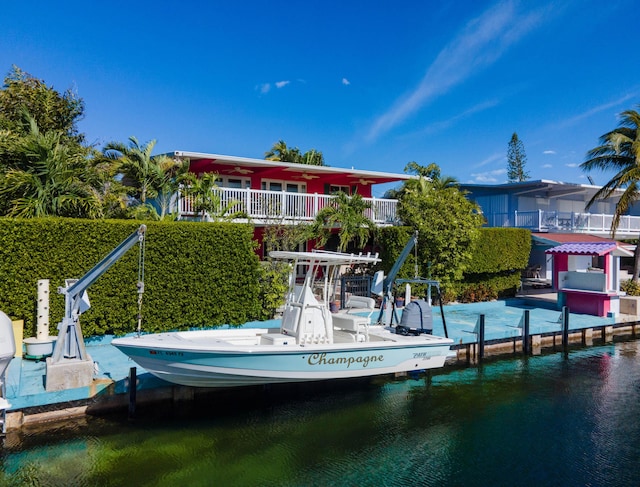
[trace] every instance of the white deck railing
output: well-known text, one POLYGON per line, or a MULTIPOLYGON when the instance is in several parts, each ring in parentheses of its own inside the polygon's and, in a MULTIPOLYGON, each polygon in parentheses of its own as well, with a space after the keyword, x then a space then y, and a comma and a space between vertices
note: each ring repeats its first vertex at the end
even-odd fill
MULTIPOLYGON (((241 218, 247 218, 256 222, 290 222, 313 221, 320 209, 327 205, 335 197, 328 195, 247 189, 221 188, 215 190, 220 198, 220 209, 226 208, 226 215, 236 214, 241 218)), ((363 198, 372 204, 372 208, 366 211, 366 216, 378 225, 397 223, 397 200, 374 198, 363 198)), ((179 217, 185 218, 197 216, 193 208, 193 202, 191 198, 180 194, 177 201, 179 217)))
MULTIPOLYGON (((606 234, 610 232, 613 215, 605 214, 536 210, 538 211, 517 211, 512 215, 505 213, 484 214, 488 227, 509 227, 526 228, 538 232, 552 231, 557 232, 606 234)), ((640 216, 622 216, 616 233, 617 237, 627 235, 637 236, 640 231, 640 216)))

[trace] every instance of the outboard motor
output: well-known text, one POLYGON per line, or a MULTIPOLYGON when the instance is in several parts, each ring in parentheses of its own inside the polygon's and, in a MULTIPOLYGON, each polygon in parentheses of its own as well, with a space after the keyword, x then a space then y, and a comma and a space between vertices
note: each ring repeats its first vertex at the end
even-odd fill
POLYGON ((414 300, 405 306, 402 313, 400 324, 396 326, 396 334, 405 335, 409 335, 432 334, 433 330, 433 320, 431 306, 424 300, 414 300))

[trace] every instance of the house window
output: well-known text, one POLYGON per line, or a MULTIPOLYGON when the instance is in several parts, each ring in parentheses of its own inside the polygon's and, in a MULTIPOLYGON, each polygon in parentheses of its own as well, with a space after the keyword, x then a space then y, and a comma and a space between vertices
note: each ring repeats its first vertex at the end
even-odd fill
POLYGON ((291 193, 306 193, 306 183, 301 183, 280 181, 270 180, 262 180, 261 186, 263 190, 276 191, 283 191, 291 193))
POLYGON ((335 194, 339 192, 343 192, 348 195, 350 194, 350 187, 348 186, 334 185, 330 185, 329 192, 329 194, 335 194))
POLYGON ((241 178, 233 177, 223 176, 219 178, 220 186, 222 187, 240 189, 246 188, 250 188, 251 182, 249 178, 241 178))

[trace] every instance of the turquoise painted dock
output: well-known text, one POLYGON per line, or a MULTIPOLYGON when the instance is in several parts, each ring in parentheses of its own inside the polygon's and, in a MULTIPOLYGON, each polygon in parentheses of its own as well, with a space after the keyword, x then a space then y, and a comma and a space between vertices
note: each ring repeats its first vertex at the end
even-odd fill
MULTIPOLYGON (((93 386, 52 392, 45 392, 45 362, 15 357, 8 368, 6 387, 6 397, 12 405, 8 412, 20 410, 34 410, 59 409, 89 401, 98 402, 103 397, 118 395, 127 396, 129 389, 129 372, 136 364, 110 344, 113 336, 86 338, 87 351, 97 366, 93 386)), ((521 298, 510 300, 481 303, 446 305, 444 309, 449 337, 453 339, 458 348, 476 343, 478 339, 476 326, 480 315, 485 316, 485 342, 515 342, 522 334, 521 322, 526 309, 530 312, 530 335, 543 335, 561 332, 560 311, 553 304, 531 301, 521 298)), ((569 330, 574 331, 615 326, 617 320, 612 317, 607 318, 585 315, 571 314, 569 330)), ((137 391, 172 387, 173 385, 156 378, 137 366, 137 391)), ((439 309, 433 307, 434 335, 444 335, 439 309)), ((278 319, 265 322, 255 322, 244 325, 248 327, 279 327, 278 319)))

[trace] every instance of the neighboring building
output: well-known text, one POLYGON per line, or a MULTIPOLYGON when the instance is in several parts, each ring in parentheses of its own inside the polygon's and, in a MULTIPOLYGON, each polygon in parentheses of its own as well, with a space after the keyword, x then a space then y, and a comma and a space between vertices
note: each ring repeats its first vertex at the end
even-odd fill
MULTIPOLYGON (((480 206, 488 227, 509 227, 526 228, 534 232, 547 232, 584 233, 606 237, 610 236, 610 228, 618 198, 614 197, 596 203, 587 211, 585 206, 600 188, 599 186, 566 183, 547 180, 537 180, 493 185, 463 184, 459 187, 468 192, 468 198, 475 201, 480 206)), ((640 207, 635 207, 629 215, 622 217, 616 235, 619 239, 636 238, 640 232, 640 207)))
MULTIPOLYGON (((552 254, 546 252, 555 246, 570 243, 578 243, 582 245, 590 243, 601 244, 612 241, 610 229, 619 195, 596 203, 587 211, 586 205, 601 187, 592 185, 566 183, 547 180, 536 180, 492 185, 462 184, 461 189, 467 191, 467 197, 479 204, 488 227, 508 227, 525 228, 532 231, 532 247, 526 277, 539 278, 551 281, 554 274, 552 254)), ((637 238, 640 231, 640 207, 633 207, 631 213, 622 217, 616 233, 617 239, 637 238)), ((620 251, 619 256, 630 256, 635 246, 624 246, 617 244, 625 249, 620 251)), ((593 260, 592 268, 603 268, 602 257, 595 256, 593 260)))
MULTIPOLYGON (((256 226, 255 237, 261 244, 265 226, 280 224, 291 224, 314 221, 318 211, 330 202, 336 192, 341 191, 351 195, 357 193, 373 204, 368 216, 377 226, 387 226, 398 222, 397 213, 397 200, 372 197, 372 186, 376 184, 399 182, 413 178, 409 175, 300 164, 213 154, 181 151, 165 154, 171 157, 190 160, 190 172, 200 174, 208 172, 218 174, 218 185, 222 202, 230 204, 233 212, 241 212, 245 217, 237 221, 250 221, 256 226)), ((189 198, 179 197, 177 203, 179 218, 184 219, 196 217, 189 198)))

